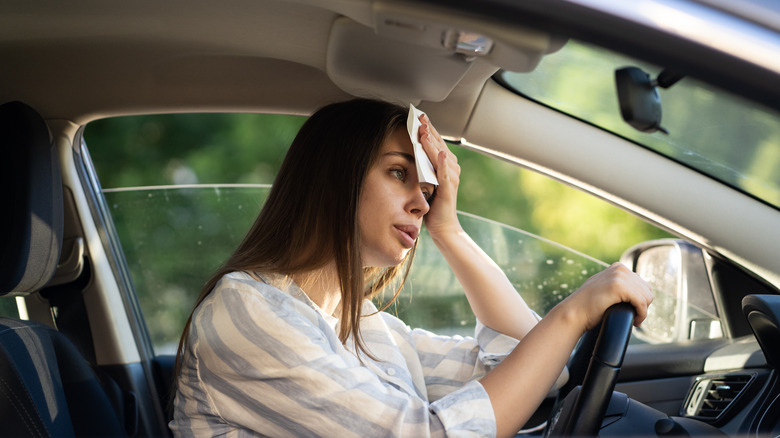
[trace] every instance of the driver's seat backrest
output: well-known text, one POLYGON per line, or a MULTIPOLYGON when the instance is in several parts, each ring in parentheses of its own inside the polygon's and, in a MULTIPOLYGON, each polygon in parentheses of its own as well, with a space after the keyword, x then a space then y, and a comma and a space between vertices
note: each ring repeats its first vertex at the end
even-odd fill
MULTIPOLYGON (((118 387, 114 381, 100 380, 94 370, 65 335, 43 324, 12 318, 0 318, 0 435, 21 437, 74 436, 126 436, 118 411, 109 394, 118 387)), ((45 121, 31 108, 19 101, 0 105, 0 152, 4 158, 0 162, 0 182, 4 196, 3 203, 8 206, 0 216, 0 296, 24 296, 38 291, 45 286, 56 270, 63 236, 63 195, 58 156, 45 121)))
POLYGON ((71 342, 57 331, 43 324, 0 317, 0 429, 0 435, 18 437, 77 437, 86 436, 121 437, 127 435, 117 412, 124 408, 118 401, 122 393, 117 384, 109 378, 98 379, 97 375, 71 342))
POLYGON ((10 102, 0 106, 0 154, 3 158, 0 162, 0 182, 4 196, 2 202, 6 207, 0 217, 0 295, 24 295, 41 289, 55 272, 61 250, 64 218, 63 213, 62 186, 58 157, 45 122, 32 108, 20 102, 10 102))

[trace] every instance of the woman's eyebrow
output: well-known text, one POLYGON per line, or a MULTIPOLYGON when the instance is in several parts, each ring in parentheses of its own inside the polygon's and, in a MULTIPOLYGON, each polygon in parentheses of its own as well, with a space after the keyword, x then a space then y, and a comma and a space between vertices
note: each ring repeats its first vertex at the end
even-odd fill
POLYGON ((410 163, 415 163, 415 159, 413 155, 404 152, 396 151, 392 151, 385 153, 384 156, 398 156, 402 158, 403 158, 410 163))

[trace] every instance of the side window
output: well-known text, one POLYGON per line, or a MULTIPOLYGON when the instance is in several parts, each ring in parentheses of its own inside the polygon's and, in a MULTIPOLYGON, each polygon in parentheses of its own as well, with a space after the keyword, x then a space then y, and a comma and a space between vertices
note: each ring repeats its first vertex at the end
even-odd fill
POLYGON ((104 189, 104 195, 112 216, 145 320, 157 352, 173 352, 196 298, 207 279, 233 251, 251 225, 267 195, 269 185, 211 185, 144 187, 104 189))
POLYGON ((0 297, 0 317, 18 318, 19 316, 18 310, 16 302, 15 297, 7 297, 3 296, 5 297, 0 297))
MULTIPOLYGON (((173 352, 185 322, 202 286, 242 239, 262 205, 286 151, 305 118, 293 116, 246 114, 140 116, 101 120, 87 126, 84 134, 120 243, 155 350, 159 354, 173 352)), ((586 279, 620 256, 624 250, 637 242, 668 236, 663 232, 602 201, 518 166, 452 145, 462 167, 458 204, 463 226, 480 246, 499 264, 530 306, 542 315, 577 288, 586 279)), ((417 257, 404 291, 390 309, 411 326, 426 328, 441 334, 472 334, 474 319, 459 285, 426 233, 422 233, 417 257)))
POLYGON ((290 143, 305 119, 301 117, 251 114, 190 114, 186 115, 138 116, 102 120, 91 123, 85 128, 84 139, 102 187, 105 200, 117 233, 134 289, 156 353, 161 354, 174 352, 184 325, 202 286, 238 244, 257 214, 290 143))
MULTIPOLYGON (((604 263, 524 231, 477 216, 460 212, 460 221, 464 229, 478 244, 504 271, 509 279, 531 308, 541 315, 546 314, 552 307, 574 291, 588 278, 606 267, 604 263)), ((428 234, 423 232, 413 266, 406 284, 395 304, 388 309, 411 326, 424 328, 440 334, 473 335, 473 329, 476 321, 459 283, 428 234)))

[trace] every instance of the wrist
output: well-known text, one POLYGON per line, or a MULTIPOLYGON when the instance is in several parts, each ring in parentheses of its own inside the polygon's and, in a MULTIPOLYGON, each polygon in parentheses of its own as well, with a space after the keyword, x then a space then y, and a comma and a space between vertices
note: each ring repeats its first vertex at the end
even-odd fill
POLYGON ((570 304, 569 300, 565 300, 560 303, 551 309, 545 317, 545 319, 552 317, 554 319, 558 319, 562 327, 576 328, 578 336, 580 336, 588 330, 587 324, 587 318, 584 317, 585 313, 582 309, 578 309, 577 306, 570 304))
POLYGON ((468 239, 468 236, 458 222, 454 224, 449 226, 443 226, 429 227, 426 225, 428 232, 435 244, 439 247, 446 246, 460 242, 465 238, 468 239))

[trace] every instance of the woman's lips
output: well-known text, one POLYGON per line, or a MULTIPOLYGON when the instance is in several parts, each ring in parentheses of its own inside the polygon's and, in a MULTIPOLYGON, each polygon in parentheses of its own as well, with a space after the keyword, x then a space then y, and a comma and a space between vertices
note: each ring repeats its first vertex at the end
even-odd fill
POLYGON ((417 227, 413 225, 396 225, 395 227, 398 231, 407 248, 411 248, 413 246, 416 239, 418 237, 419 231, 417 227))

